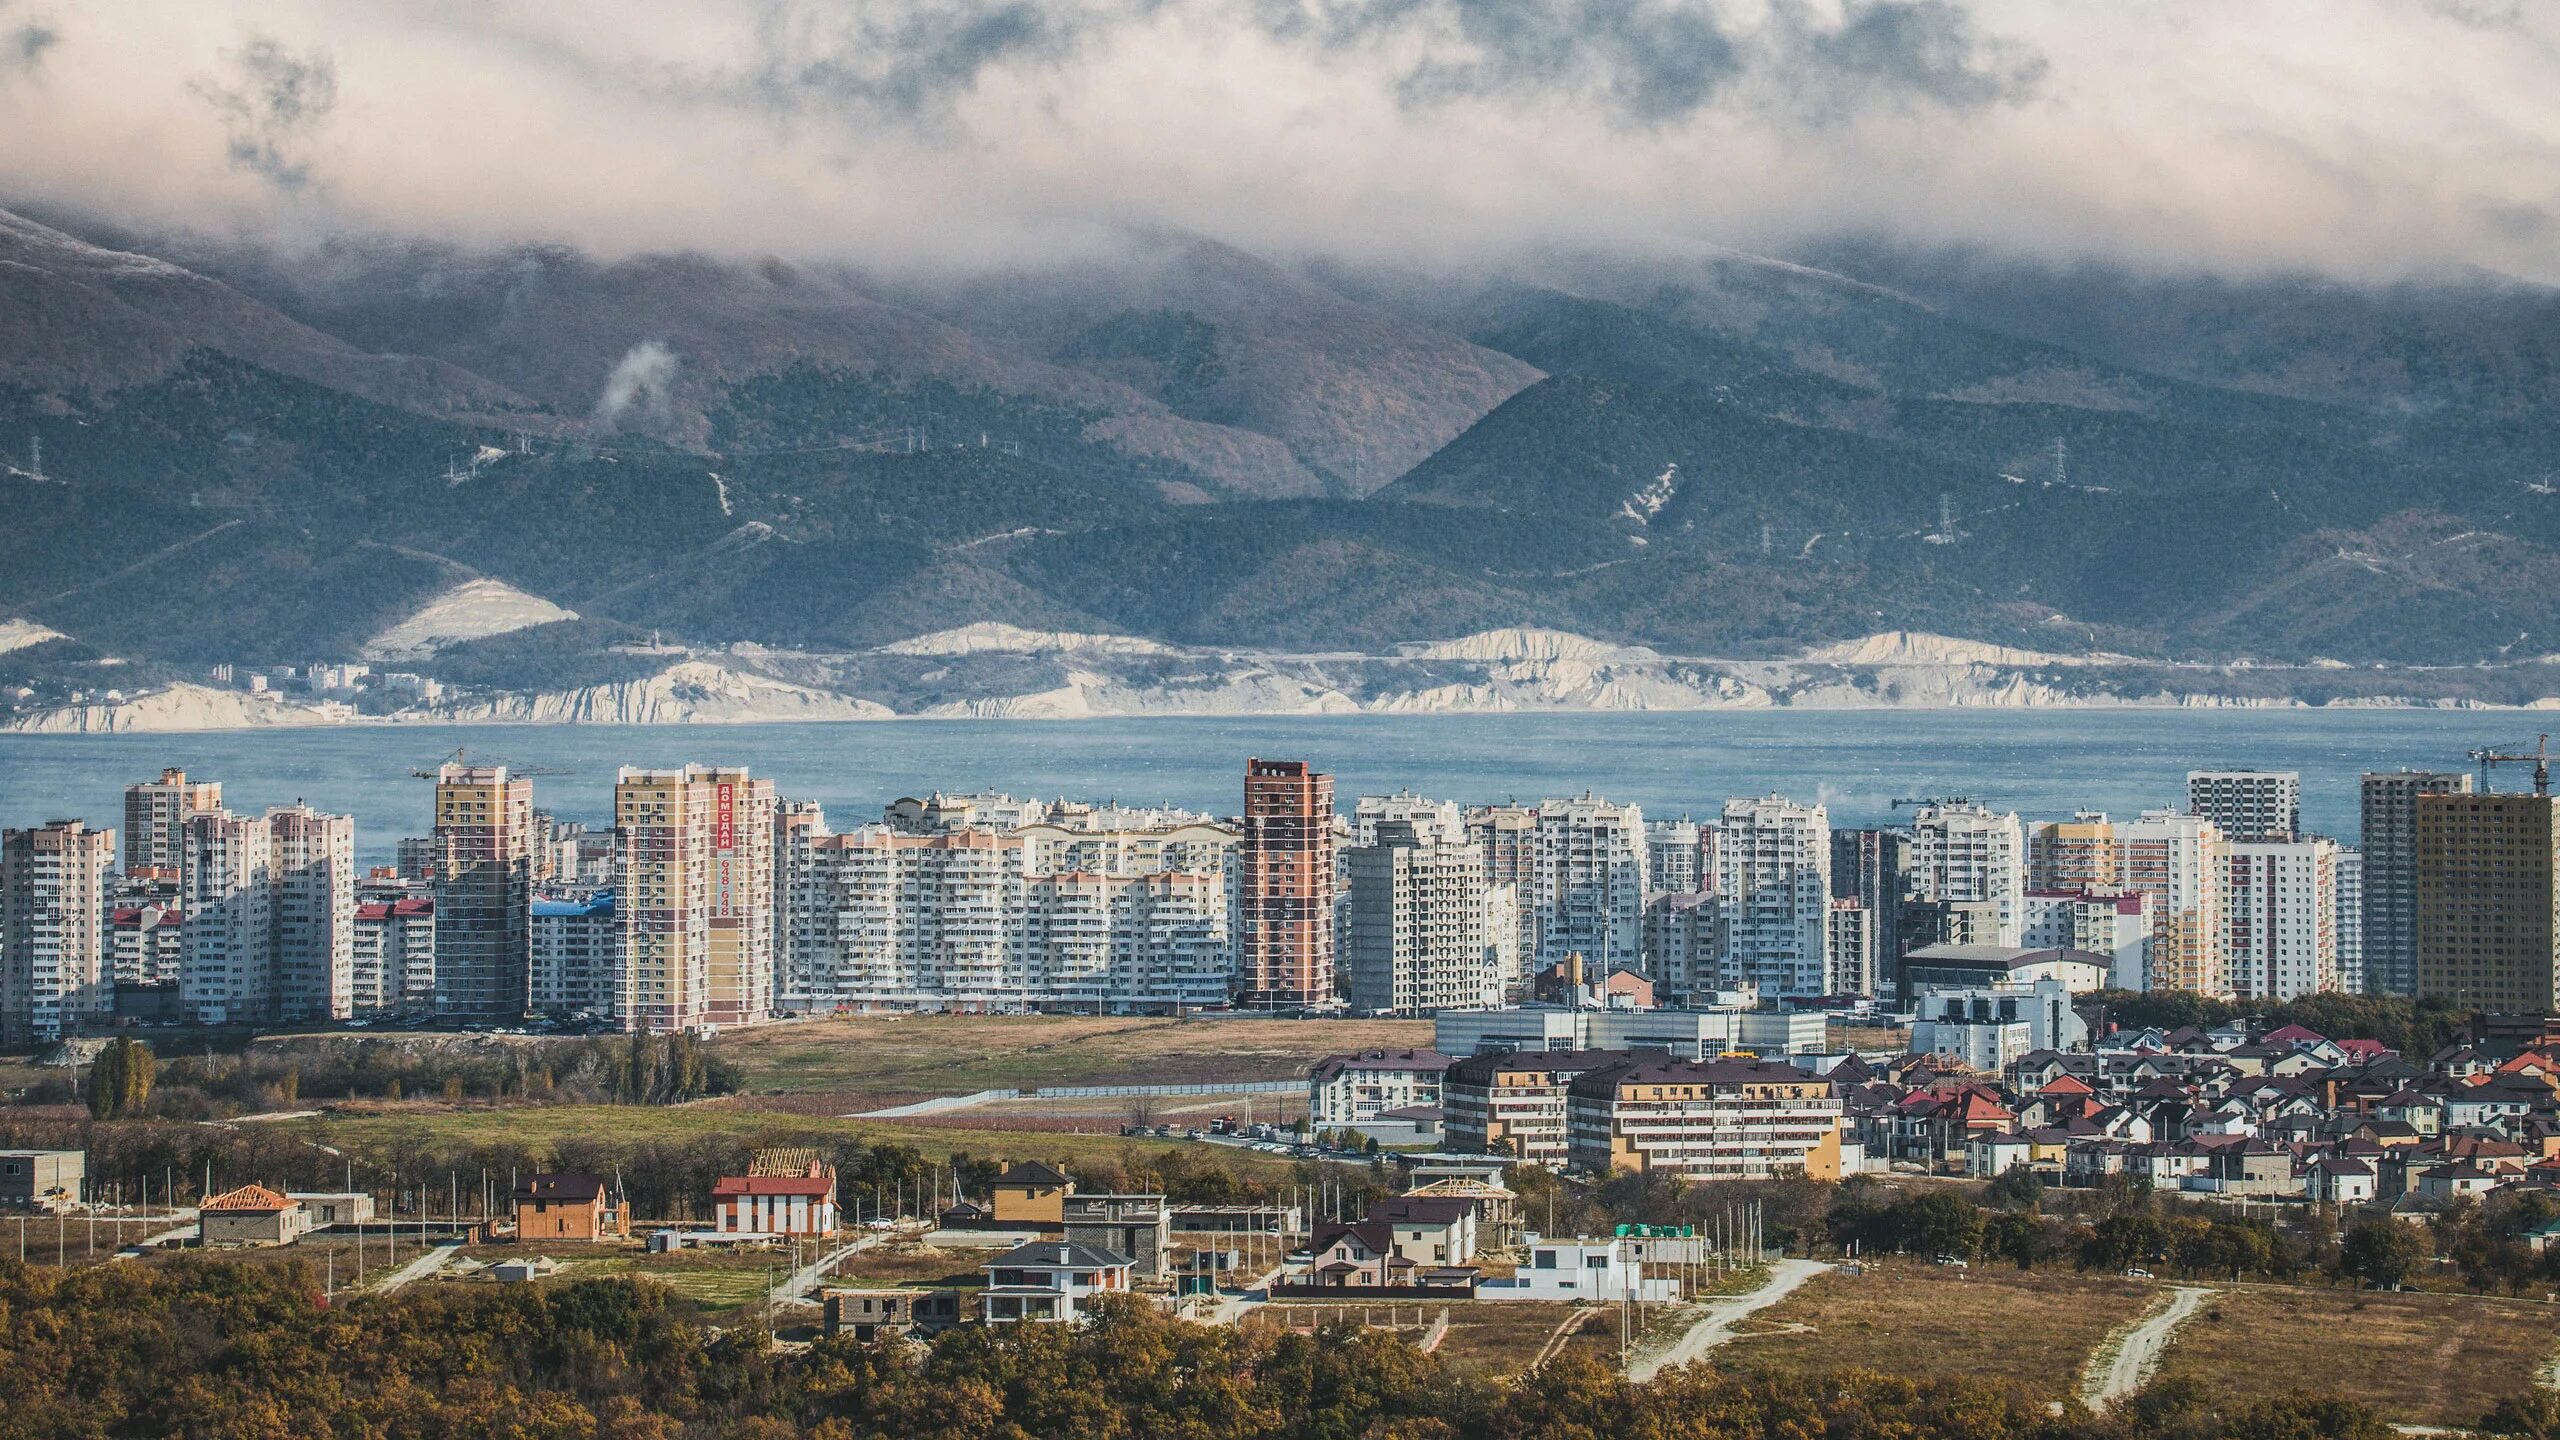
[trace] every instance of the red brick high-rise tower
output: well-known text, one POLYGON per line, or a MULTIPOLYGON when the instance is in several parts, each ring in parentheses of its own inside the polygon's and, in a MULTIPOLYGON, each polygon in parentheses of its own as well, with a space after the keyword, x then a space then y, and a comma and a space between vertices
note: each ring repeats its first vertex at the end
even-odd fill
POLYGON ((1305 762, 1248 760, 1238 906, 1238 971, 1235 1004, 1242 1009, 1282 1010, 1327 1007, 1335 1004, 1334 870, 1332 777, 1313 772, 1305 762))

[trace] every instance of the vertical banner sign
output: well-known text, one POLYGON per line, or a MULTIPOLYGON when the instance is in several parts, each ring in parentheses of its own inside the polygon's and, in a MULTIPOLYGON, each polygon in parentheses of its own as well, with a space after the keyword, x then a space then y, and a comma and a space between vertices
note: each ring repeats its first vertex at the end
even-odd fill
POLYGON ((729 782, 716 785, 714 836, 714 917, 725 918, 735 916, 734 874, 736 829, 735 822, 735 786, 729 782))

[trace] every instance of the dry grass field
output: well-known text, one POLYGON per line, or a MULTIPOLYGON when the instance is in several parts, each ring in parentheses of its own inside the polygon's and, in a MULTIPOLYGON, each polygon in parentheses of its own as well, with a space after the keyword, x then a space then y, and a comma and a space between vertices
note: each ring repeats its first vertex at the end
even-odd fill
POLYGON ((1867 1262, 1863 1276, 1835 1272, 1816 1277, 1784 1301, 1744 1322, 1741 1335, 1708 1356, 1717 1368, 1750 1373, 1853 1366, 1906 1375, 1957 1375, 2012 1380, 2043 1399, 2066 1399, 2076 1392, 2084 1365, 2110 1332, 2144 1312, 2159 1292, 2148 1282, 1986 1266, 1960 1270, 1904 1261, 1867 1262))
POLYGON ((818 1020, 732 1032, 715 1040, 715 1053, 738 1068, 750 1093, 903 1096, 961 1093, 990 1088, 1135 1083, 1174 1084, 1294 1079, 1327 1054, 1376 1047, 1429 1046, 1432 1026, 1424 1021, 1311 1021, 1218 1017, 1199 1018, 914 1015, 818 1020))
POLYGON ((2176 1334, 2162 1360, 2161 1378, 2193 1380, 2234 1398, 2256 1398, 2300 1390, 2339 1394, 2373 1406, 2396 1423, 2459 1427, 2474 1423, 2497 1398, 2531 1387, 2537 1371, 2560 1354, 2560 1309, 2547 1304, 2461 1295, 2361 1293, 2341 1290, 2250 1287, 2219 1292, 2176 1334))

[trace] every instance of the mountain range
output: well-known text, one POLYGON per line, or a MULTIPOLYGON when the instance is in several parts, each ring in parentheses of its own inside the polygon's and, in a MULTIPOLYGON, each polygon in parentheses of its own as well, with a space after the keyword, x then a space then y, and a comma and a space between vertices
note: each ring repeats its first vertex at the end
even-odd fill
POLYGON ((2311 277, 2169 276, 1842 240, 1792 262, 1693 245, 1631 255, 1540 251, 1458 275, 1329 262, 1281 263, 1200 238, 1157 232, 1043 267, 929 279, 772 258, 595 257, 552 246, 475 254, 421 241, 343 240, 291 248, 0 211, 0 706, 21 711, 238 667, 397 655, 402 667, 489 693, 626 683, 665 671, 670 653, 853 655, 974 624, 1218 649, 1373 655, 1488 630, 1541 627, 1666 654, 1775 659, 1881 632, 1928 632, 2045 655, 2103 653, 2131 665, 2411 670, 2540 665, 2560 632, 2560 294, 2487 274, 2365 287, 2311 277))

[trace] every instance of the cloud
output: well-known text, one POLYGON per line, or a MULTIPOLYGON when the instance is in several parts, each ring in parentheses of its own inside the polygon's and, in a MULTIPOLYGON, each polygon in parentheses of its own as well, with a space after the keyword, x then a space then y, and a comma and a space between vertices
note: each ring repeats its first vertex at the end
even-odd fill
POLYGON ((60 31, 43 16, 20 20, 11 19, 9 13, 14 7, 0 0, 0 80, 33 74, 37 71, 47 53, 60 43, 60 31))
POLYGON ((325 53, 295 54, 270 38, 258 37, 223 57, 228 73, 220 77, 199 77, 189 87, 220 116, 226 138, 225 152, 230 164, 288 191, 300 191, 310 180, 308 163, 300 153, 303 142, 337 104, 336 67, 325 53))
POLYGON ((595 408, 594 417, 599 427, 611 429, 629 422, 664 423, 670 412, 671 389, 680 366, 676 356, 663 344, 654 340, 637 343, 620 359, 608 377, 595 408))
POLYGON ((556 240, 610 255, 672 249, 952 268, 1055 255, 1152 227, 1195 231, 1256 251, 1459 265, 1532 246, 1721 243, 1774 251, 1848 230, 2036 255, 2230 270, 2305 267, 2362 276, 2476 264, 2560 282, 2560 106, 2560 12, 2495 0, 2125 0, 2081 6, 2034 0, 470 0, 118 0, 43 47, 40 83, 0 86, 0 193, 152 224, 427 236, 466 245, 556 240))

